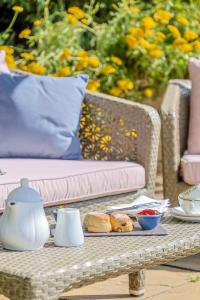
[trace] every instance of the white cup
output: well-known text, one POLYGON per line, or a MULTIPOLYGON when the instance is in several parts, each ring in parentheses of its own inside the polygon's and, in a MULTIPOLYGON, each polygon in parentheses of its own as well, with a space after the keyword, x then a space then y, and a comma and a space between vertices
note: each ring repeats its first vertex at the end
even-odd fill
POLYGON ((83 244, 84 242, 84 238, 83 231, 80 218, 80 213, 78 209, 74 208, 63 208, 58 210, 57 215, 57 222, 55 232, 55 244, 58 246, 68 247, 79 246, 83 244))

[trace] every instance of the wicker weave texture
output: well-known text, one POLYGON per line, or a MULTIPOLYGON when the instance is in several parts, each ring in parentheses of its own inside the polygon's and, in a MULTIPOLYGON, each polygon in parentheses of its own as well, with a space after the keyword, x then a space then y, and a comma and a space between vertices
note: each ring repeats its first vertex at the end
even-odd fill
MULTIPOLYGON (((83 247, 71 248, 54 247, 53 241, 49 241, 45 248, 34 252, 18 252, 7 251, 0 248, 0 284, 1 292, 6 295, 12 300, 20 299, 21 300, 50 300, 57 299, 62 292, 98 281, 124 274, 133 273, 142 269, 158 265, 200 252, 200 224, 187 223, 174 221, 170 217, 164 220, 164 225, 170 235, 159 237, 160 236, 132 237, 91 237, 86 238, 83 247)), ((132 277, 130 288, 138 287, 142 287, 143 278, 139 272, 140 276, 138 281, 132 277)))
POLYGON ((184 80, 178 80, 169 82, 164 98, 161 109, 162 131, 162 141, 163 163, 164 194, 166 198, 171 198, 173 206, 177 204, 177 198, 178 194, 189 187, 188 185, 183 182, 180 171, 180 161, 183 154, 187 147, 188 128, 189 122, 189 101, 191 89, 188 81, 184 80))
MULTIPOLYGON (((82 129, 80 132, 82 145, 83 145, 83 153, 84 157, 94 159, 132 161, 137 162, 145 167, 146 177, 146 186, 149 193, 154 194, 157 166, 158 150, 160 135, 160 119, 156 110, 146 105, 140 104, 122 99, 103 94, 99 94, 88 92, 86 92, 85 102, 93 121, 95 121, 95 116, 97 117, 95 126, 103 131, 105 136, 112 136, 106 153, 99 147, 103 144, 94 142, 95 146, 91 143, 85 143, 86 136, 82 129), (136 129, 137 134, 136 138, 132 137, 131 132, 136 129), (122 126, 123 128, 124 136, 122 133, 122 126)), ((93 138, 95 141, 95 136, 99 133, 94 134, 93 138)))
POLYGON ((145 290, 145 270, 139 270, 141 271, 137 271, 133 273, 130 273, 129 276, 129 291, 130 295, 135 296, 140 296, 144 294, 145 290))

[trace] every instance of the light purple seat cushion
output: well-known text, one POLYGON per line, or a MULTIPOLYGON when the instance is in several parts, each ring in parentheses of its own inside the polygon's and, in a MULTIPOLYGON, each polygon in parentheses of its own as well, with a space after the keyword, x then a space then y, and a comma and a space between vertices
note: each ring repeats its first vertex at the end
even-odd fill
POLYGON ((30 185, 40 193, 44 201, 45 206, 50 206, 64 203, 90 199, 111 195, 135 191, 145 186, 145 171, 143 167, 136 163, 115 161, 117 162, 82 160, 73 160, 21 159, 0 159, 0 166, 2 173, 5 172, 5 175, 0 175, 0 209, 3 209, 4 205, 4 200, 7 199, 8 193, 19 185, 19 179, 25 177, 30 179, 30 185))
POLYGON ((200 154, 200 59, 193 58, 189 58, 189 70, 190 78, 192 83, 192 87, 190 103, 190 115, 189 126, 188 147, 188 152, 191 154, 200 154))
POLYGON ((28 75, 4 74, 0 74, 0 157, 48 158, 69 159, 81 159, 80 143, 77 134, 80 120, 82 103, 84 96, 85 88, 88 78, 87 74, 74 77, 55 78, 46 76, 28 75))
POLYGON ((182 157, 181 162, 181 168, 184 182, 190 185, 195 185, 200 183, 200 155, 192 155, 186 154, 182 157))

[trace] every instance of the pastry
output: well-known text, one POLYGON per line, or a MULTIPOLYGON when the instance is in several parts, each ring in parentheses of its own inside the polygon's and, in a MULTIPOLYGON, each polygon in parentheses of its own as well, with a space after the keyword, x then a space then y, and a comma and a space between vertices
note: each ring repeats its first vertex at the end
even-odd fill
POLYGON ((134 227, 131 218, 127 215, 123 213, 113 213, 110 215, 111 227, 112 225, 112 230, 116 232, 128 232, 132 231, 134 227))
POLYGON ((110 232, 112 229, 110 221, 110 217, 108 214, 96 212, 92 212, 87 214, 84 220, 84 227, 85 227, 87 231, 91 232, 102 233, 110 232))

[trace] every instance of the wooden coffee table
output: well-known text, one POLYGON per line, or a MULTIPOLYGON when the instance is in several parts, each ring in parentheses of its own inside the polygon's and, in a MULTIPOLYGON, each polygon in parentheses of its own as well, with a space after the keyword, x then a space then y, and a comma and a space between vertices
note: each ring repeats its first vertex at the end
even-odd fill
POLYGON ((43 249, 33 252, 16 252, 6 251, 0 245, 0 293, 8 297, 12 300, 54 300, 58 299, 60 294, 65 291, 124 274, 129 274, 130 294, 135 295, 140 295, 144 293, 144 269, 176 260, 180 258, 192 255, 200 252, 200 224, 196 223, 188 223, 174 220, 170 216, 163 220, 164 227, 168 230, 168 236, 147 236, 143 237, 139 236, 125 237, 91 237, 85 238, 85 242, 83 246, 75 248, 65 248, 55 247, 52 239, 43 249))

